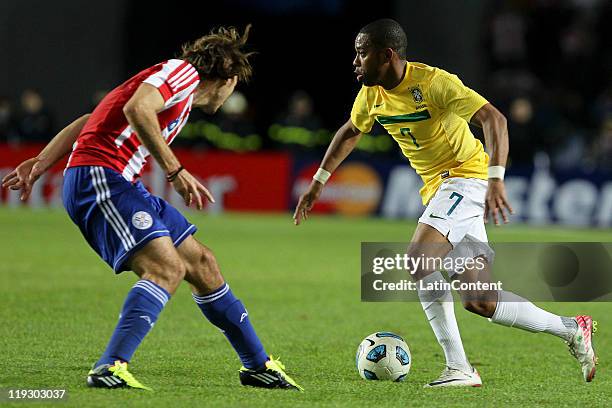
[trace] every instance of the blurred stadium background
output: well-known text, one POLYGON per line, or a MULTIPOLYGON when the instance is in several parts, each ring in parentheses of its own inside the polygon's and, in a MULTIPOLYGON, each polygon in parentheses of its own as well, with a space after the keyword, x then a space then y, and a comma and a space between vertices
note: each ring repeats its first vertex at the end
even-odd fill
MULTIPOLYGON (((175 55, 182 43, 202 35, 216 25, 253 25, 251 45, 259 54, 254 58, 255 76, 250 84, 242 85, 215 117, 196 112, 175 143, 184 165, 204 180, 219 201, 207 211, 288 212, 309 180, 336 128, 346 120, 358 88, 352 74, 353 38, 361 26, 378 17, 393 17, 402 23, 408 35, 408 59, 427 63, 453 72, 499 107, 508 117, 511 147, 507 185, 517 222, 612 227, 612 30, 612 3, 603 0, 407 1, 378 0, 375 8, 367 1, 329 0, 184 2, 168 11, 141 1, 110 0, 86 4, 76 0, 53 2, 24 0, 0 2, 0 55, 3 62, 0 77, 0 178, 22 159, 37 153, 41 146, 74 117, 91 110, 106 92, 139 70, 175 55)), ((384 129, 376 128, 361 141, 357 152, 337 171, 317 208, 318 212, 354 216, 378 216, 388 218, 416 218, 423 210, 417 193, 421 183, 384 129)), ((27 206, 60 206, 61 164, 39 184, 27 206)), ((159 171, 151 167, 143 177, 152 190, 181 208, 159 171)), ((21 207, 16 193, 1 191, 0 206, 21 207)))

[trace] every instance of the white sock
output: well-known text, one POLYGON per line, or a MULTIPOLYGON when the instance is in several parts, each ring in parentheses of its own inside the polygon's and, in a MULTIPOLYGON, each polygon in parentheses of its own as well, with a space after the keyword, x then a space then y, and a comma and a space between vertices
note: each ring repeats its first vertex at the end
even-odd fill
POLYGON ((571 339, 577 328, 577 324, 573 318, 559 316, 546 311, 536 306, 532 303, 521 297, 511 292, 501 290, 498 294, 498 300, 496 309, 490 320, 495 323, 511 327, 516 327, 533 332, 543 332, 555 335, 567 341, 571 339))
MULTIPOLYGON (((419 288, 418 293, 423 308, 435 335, 444 352, 447 366, 469 372, 471 372, 471 366, 466 356, 460 335, 454 312, 454 303, 450 290, 420 290, 419 288)), ((422 284, 426 285, 433 282, 440 281, 445 282, 445 280, 440 272, 435 272, 422 279, 422 284)))

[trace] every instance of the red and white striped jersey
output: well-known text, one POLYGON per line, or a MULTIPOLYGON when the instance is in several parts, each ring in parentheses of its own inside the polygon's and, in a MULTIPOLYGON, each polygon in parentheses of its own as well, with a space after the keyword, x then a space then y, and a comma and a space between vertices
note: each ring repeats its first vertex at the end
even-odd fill
POLYGON ((177 59, 171 59, 142 71, 111 91, 96 107, 74 144, 72 153, 68 161, 67 168, 79 166, 101 166, 110 168, 122 174, 124 178, 131 182, 139 176, 149 154, 129 124, 123 112, 124 106, 143 82, 152 85, 158 89, 165 102, 164 109, 157 114, 160 128, 164 138, 169 145, 186 123, 192 106, 193 96, 200 79, 196 69, 188 62, 177 59))

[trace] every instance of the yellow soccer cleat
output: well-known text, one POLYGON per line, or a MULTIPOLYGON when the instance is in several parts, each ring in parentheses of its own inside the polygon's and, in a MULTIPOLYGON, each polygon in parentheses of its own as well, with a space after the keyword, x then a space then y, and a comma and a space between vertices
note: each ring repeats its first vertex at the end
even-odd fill
POLYGON ((303 391, 303 388, 294 381, 290 376, 286 374, 284 364, 272 356, 270 356, 264 367, 255 370, 242 367, 239 372, 241 384, 247 386, 251 386, 265 388, 270 388, 293 389, 303 391))
POLYGON ((152 391, 152 389, 144 385, 134 378, 134 376, 129 372, 127 363, 119 361, 115 361, 114 365, 106 364, 93 368, 88 374, 87 381, 88 386, 92 387, 112 389, 126 387, 152 391))

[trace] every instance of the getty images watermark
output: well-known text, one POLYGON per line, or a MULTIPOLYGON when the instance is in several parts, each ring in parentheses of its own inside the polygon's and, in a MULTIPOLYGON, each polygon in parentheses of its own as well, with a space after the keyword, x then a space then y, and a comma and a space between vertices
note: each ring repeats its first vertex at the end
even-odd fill
MULTIPOLYGON (((487 258, 464 256, 432 257, 421 254, 417 256, 411 256, 406 253, 402 254, 397 253, 393 256, 377 256, 372 259, 371 272, 375 275, 381 275, 385 273, 400 271, 414 276, 416 272, 421 270, 430 271, 453 271, 457 274, 462 274, 466 271, 477 272, 484 272, 487 267, 487 258)), ((421 280, 402 279, 389 282, 382 279, 373 279, 372 288, 376 291, 405 291, 428 290, 476 290, 480 291, 497 290, 503 290, 501 281, 493 282, 483 282, 478 280, 474 282, 463 282, 458 279, 443 282, 437 281, 427 283, 421 280)))
POLYGON ((509 290, 533 301, 562 301, 575 302, 598 301, 612 301, 612 243, 587 242, 581 243, 495 243, 463 242, 457 245, 449 252, 439 244, 422 244, 418 249, 408 243, 364 242, 361 247, 361 301, 419 301, 418 294, 419 290, 451 290, 461 292, 462 298, 469 297, 479 298, 503 290, 509 290), (416 279, 437 271, 441 272, 445 280, 416 279), (444 254, 444 256, 430 256, 430 254, 444 254))

